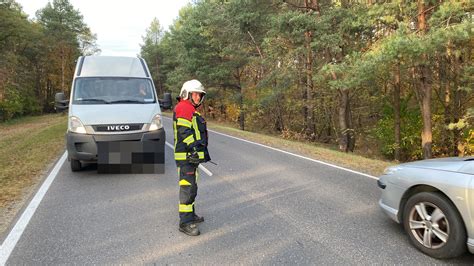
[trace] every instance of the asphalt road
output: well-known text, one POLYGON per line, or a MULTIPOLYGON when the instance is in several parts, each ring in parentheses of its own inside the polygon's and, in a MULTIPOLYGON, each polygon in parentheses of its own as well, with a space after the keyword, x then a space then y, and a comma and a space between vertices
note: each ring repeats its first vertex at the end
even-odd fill
MULTIPOLYGON (((381 212, 377 204, 380 193, 373 179, 317 163, 211 132, 210 137, 210 150, 212 158, 219 166, 205 165, 213 174, 212 178, 202 172, 196 204, 197 214, 205 216, 205 221, 200 227, 202 235, 197 237, 186 236, 177 230, 178 181, 171 148, 166 147, 166 173, 161 175, 97 175, 96 166, 91 165, 84 171, 72 173, 67 162, 63 165, 7 261, 7 265, 28 264, 115 264, 119 263, 200 264, 392 264, 474 263, 474 256, 468 254, 458 259, 446 261, 436 260, 422 254, 410 245, 408 237, 399 225, 393 222, 381 212)), ((164 119, 168 142, 172 142, 172 129, 170 119, 164 119)))

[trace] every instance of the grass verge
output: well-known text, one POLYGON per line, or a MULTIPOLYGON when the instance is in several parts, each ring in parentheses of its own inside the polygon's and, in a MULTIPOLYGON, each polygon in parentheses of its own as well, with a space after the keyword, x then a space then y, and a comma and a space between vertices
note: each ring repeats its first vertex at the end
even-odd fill
POLYGON ((27 117, 13 120, 6 123, 0 124, 0 234, 4 231, 16 213, 22 206, 24 202, 31 194, 42 179, 44 172, 48 170, 50 165, 55 161, 64 149, 64 137, 67 127, 67 116, 58 114, 50 114, 41 116, 27 117))
MULTIPOLYGON (((222 123, 214 121, 208 121, 208 128, 237 137, 255 142, 301 155, 314 159, 322 161, 368 174, 376 176, 380 175, 386 167, 387 167, 396 163, 377 159, 373 159, 350 153, 346 153, 316 144, 307 142, 294 141, 275 136, 241 130, 231 126, 227 123, 222 123)), ((165 111, 164 115, 168 117, 172 117, 172 113, 165 111)))

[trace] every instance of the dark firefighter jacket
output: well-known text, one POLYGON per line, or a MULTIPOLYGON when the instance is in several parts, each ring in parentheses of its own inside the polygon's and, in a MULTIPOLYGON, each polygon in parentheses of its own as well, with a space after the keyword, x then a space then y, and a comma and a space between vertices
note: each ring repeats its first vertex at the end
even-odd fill
POLYGON ((206 123, 199 112, 197 112, 193 104, 188 100, 180 100, 178 104, 175 107, 173 119, 175 148, 174 155, 177 166, 187 163, 187 155, 194 150, 197 150, 200 163, 206 162, 211 160, 207 147, 208 143, 208 135, 206 123))

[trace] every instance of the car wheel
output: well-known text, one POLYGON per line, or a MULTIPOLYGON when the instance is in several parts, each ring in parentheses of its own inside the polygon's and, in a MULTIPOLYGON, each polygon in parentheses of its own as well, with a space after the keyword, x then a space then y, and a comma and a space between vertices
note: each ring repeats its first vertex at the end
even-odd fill
POLYGON ((79 160, 71 159, 70 163, 71 165, 71 169, 73 172, 80 171, 81 169, 81 162, 79 160))
POLYGON ((421 251, 430 256, 441 259, 456 257, 464 253, 466 249, 467 236, 463 222, 455 206, 444 196, 438 193, 428 192, 421 192, 409 198, 405 206, 403 214, 403 221, 404 227, 410 238, 412 243, 421 251))

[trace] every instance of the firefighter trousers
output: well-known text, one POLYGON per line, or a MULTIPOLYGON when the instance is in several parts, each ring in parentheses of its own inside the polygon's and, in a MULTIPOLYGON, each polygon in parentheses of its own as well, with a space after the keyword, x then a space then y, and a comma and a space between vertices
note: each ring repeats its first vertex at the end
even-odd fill
POLYGON ((179 191, 179 210, 180 224, 184 224, 192 222, 194 220, 195 212, 195 208, 194 204, 197 193, 198 188, 197 184, 197 180, 199 176, 198 169, 198 165, 194 164, 186 163, 178 167, 179 181, 180 190, 179 191))

